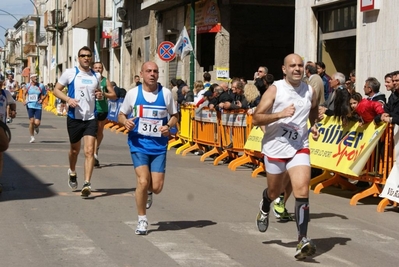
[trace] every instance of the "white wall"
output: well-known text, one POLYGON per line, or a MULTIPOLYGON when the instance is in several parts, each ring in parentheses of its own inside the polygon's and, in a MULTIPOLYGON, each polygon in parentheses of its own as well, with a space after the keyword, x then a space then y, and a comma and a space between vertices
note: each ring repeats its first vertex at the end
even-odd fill
MULTIPOLYGON (((357 37, 356 46, 356 67, 357 91, 364 94, 363 89, 364 81, 369 77, 376 77, 381 83, 381 92, 386 93, 384 82, 384 77, 386 73, 399 69, 399 64, 396 62, 399 57, 399 31, 396 30, 399 23, 399 17, 397 13, 399 9, 399 0, 380 0, 380 11, 360 12, 360 6, 361 0, 358 0, 357 9, 357 28, 356 33, 357 37)), ((295 43, 294 47, 295 51, 307 60, 316 60, 317 52, 317 21, 315 15, 313 14, 312 7, 316 8, 328 4, 333 4, 343 2, 340 0, 316 0, 312 1, 296 1, 295 28, 295 43)))

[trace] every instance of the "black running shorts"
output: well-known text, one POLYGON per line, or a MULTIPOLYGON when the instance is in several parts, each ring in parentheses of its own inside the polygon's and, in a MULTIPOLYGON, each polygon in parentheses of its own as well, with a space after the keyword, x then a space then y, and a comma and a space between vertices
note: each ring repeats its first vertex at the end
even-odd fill
POLYGON ((88 135, 92 136, 97 137, 97 130, 98 128, 97 123, 97 119, 90 120, 86 121, 75 119, 73 119, 68 116, 67 117, 67 127, 70 143, 75 143, 79 142, 82 138, 83 136, 88 135))

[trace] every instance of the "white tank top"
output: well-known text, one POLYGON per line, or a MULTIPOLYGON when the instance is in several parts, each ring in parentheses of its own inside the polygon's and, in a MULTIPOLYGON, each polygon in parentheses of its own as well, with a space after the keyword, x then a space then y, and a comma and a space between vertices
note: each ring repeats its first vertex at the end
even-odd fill
POLYGON ((15 86, 16 88, 16 84, 15 80, 11 82, 8 80, 6 80, 5 83, 5 89, 9 91, 11 94, 12 95, 16 94, 14 93, 16 92, 12 90, 16 89, 15 86))
POLYGON ((298 150, 309 147, 307 122, 312 101, 312 96, 313 92, 310 86, 303 82, 301 82, 300 86, 294 88, 284 80, 279 80, 274 83, 277 89, 275 99, 271 113, 276 113, 281 111, 293 103, 295 106, 295 112, 293 116, 285 118, 269 124, 266 127, 266 132, 262 141, 262 153, 273 158, 290 158, 294 156, 298 150))

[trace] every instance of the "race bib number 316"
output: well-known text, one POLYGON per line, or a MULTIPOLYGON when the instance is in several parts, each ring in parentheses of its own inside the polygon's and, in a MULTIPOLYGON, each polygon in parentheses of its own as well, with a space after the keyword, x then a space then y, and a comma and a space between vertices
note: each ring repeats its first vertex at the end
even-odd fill
POLYGON ((139 133, 146 136, 161 137, 161 133, 160 128, 162 125, 162 120, 158 120, 141 118, 139 119, 138 132, 139 133))

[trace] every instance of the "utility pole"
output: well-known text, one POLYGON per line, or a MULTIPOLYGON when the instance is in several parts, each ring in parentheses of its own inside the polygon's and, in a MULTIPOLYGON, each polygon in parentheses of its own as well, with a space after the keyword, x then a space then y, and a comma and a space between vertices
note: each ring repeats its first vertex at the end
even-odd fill
POLYGON ((98 0, 98 7, 97 26, 98 30, 97 37, 97 45, 96 43, 98 55, 97 56, 100 61, 100 44, 101 28, 101 24, 100 17, 101 15, 100 0, 98 0))
POLYGON ((190 33, 190 37, 193 49, 194 50, 190 52, 190 90, 193 91, 194 87, 194 77, 195 79, 194 70, 195 61, 194 63, 195 57, 195 11, 195 0, 191 0, 190 19, 190 28, 191 26, 190 33))

